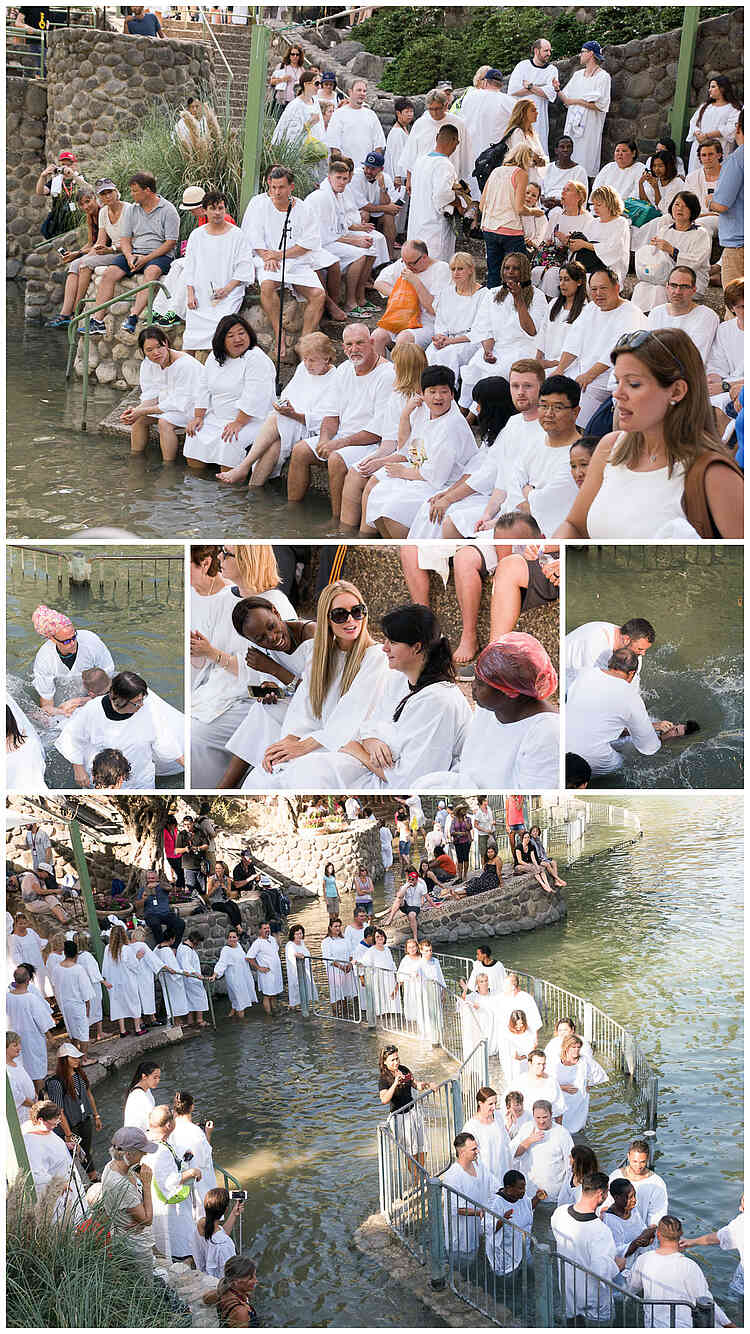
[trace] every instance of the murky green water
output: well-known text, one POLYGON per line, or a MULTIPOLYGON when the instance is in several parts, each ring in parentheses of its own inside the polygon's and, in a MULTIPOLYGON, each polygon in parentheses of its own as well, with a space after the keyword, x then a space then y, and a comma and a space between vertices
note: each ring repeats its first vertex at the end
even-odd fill
MULTIPOLYGON (((8 688, 38 730, 47 756, 46 776, 49 787, 74 786, 72 768, 53 746, 61 726, 59 718, 50 719, 41 712, 32 682, 33 659, 44 641, 32 627, 31 615, 41 602, 69 615, 79 629, 93 630, 106 643, 118 668, 136 670, 167 702, 184 712, 184 549, 175 547, 146 551, 146 560, 94 561, 90 585, 70 585, 65 563, 52 556, 36 555, 36 571, 31 553, 25 552, 23 576, 19 549, 7 554, 6 653, 8 688), (154 555, 170 556, 174 559, 154 561, 154 555), (62 584, 58 580, 58 570, 63 573, 62 584)), ((58 700, 82 694, 80 680, 58 687, 58 700)), ((122 556, 122 548, 99 547, 87 549, 98 556, 122 556)), ((181 775, 157 779, 158 787, 183 787, 181 775)))
MULTIPOLYGON (((742 1011, 741 798, 676 796, 614 799, 639 813, 645 836, 636 846, 572 867, 567 875, 569 915, 565 924, 501 940, 500 957, 592 1000, 638 1036, 661 1076, 657 1166, 668 1182, 671 1206, 691 1233, 713 1230, 734 1216, 742 1189, 743 1044, 742 1011)), ((215 1157, 250 1189, 245 1245, 259 1264, 258 1307, 263 1324, 282 1326, 435 1326, 434 1318, 348 1247, 352 1232, 377 1205, 376 1125, 381 1118, 376 1089, 376 1038, 345 1025, 326 1025, 288 1015, 269 1022, 254 1009, 247 1023, 221 1029, 163 1054, 161 1094, 167 1100, 180 1087, 196 1093, 202 1115, 215 1119, 215 1157)), ((614 1086, 593 1095, 589 1135, 606 1167, 614 1166, 633 1129, 626 1103, 614 1086)), ((131 1071, 126 1068, 96 1090, 107 1131, 117 1125, 131 1071)), ((711 1247, 699 1256, 719 1301, 723 1303, 736 1258, 711 1247)), ((299 913, 311 939, 320 935, 324 915, 316 903, 299 913)), ((428 1054, 408 1053, 409 1064, 420 1073, 429 1070, 428 1054)), ((350 916, 351 896, 343 896, 344 916, 350 916)), ((476 942, 468 942, 461 951, 473 955, 476 942)))
POLYGON ((666 743, 655 756, 643 756, 626 746, 624 769, 601 780, 601 786, 637 788, 722 788, 743 786, 744 717, 743 696, 743 551, 742 547, 715 549, 711 566, 688 564, 677 570, 618 570, 602 567, 581 549, 567 549, 567 630, 571 630, 589 621, 604 620, 621 624, 632 616, 644 617, 653 623, 658 638, 645 656, 642 672, 642 692, 651 716, 679 721, 691 718, 699 722, 702 731, 681 741, 666 743))
POLYGON ((206 533, 229 533, 238 538, 319 537, 336 534, 326 497, 311 491, 302 506, 289 507, 278 481, 250 496, 246 487, 226 487, 213 480, 212 470, 195 477, 181 462, 163 467, 158 448, 150 447, 142 457, 130 457, 128 440, 102 436, 96 428, 125 395, 101 386, 91 374, 87 433, 80 431, 82 382, 75 375, 66 383, 67 333, 24 324, 21 291, 9 283, 6 366, 7 462, 8 495, 7 536, 45 539, 67 537, 91 526, 116 526, 139 538, 205 538, 206 533))

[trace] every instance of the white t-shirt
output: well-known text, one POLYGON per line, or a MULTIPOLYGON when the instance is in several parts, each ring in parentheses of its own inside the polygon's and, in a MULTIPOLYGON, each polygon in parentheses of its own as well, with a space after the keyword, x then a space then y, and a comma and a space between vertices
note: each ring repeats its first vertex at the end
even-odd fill
POLYGON ((111 220, 107 206, 102 206, 99 211, 98 222, 99 229, 104 231, 109 236, 112 247, 117 250, 124 229, 129 219, 131 208, 130 203, 125 203, 116 223, 111 220))
MULTIPOLYGON (((366 205, 373 205, 379 203, 381 196, 381 188, 377 181, 371 183, 365 175, 364 167, 356 167, 348 188, 359 210, 366 205)), ((391 174, 383 173, 385 188, 391 203, 395 203, 397 194, 391 174)), ((369 215, 370 219, 383 216, 382 212, 373 209, 369 215)))
POLYGON ((580 672, 568 691, 566 715, 566 751, 580 755, 588 761, 594 774, 612 773, 623 766, 623 757, 612 746, 624 729, 628 730, 630 741, 642 755, 657 754, 661 744, 637 686, 598 668, 586 668, 580 672))
POLYGON ((715 312, 705 305, 696 304, 688 314, 679 316, 671 315, 666 304, 661 304, 652 308, 647 315, 646 327, 655 331, 662 329, 681 329, 692 339, 698 350, 705 365, 709 364, 714 341, 720 326, 720 322, 715 312))
POLYGON ((606 387, 611 367, 611 352, 621 335, 646 326, 646 315, 629 301, 621 300, 619 305, 610 311, 602 311, 592 302, 587 303, 577 320, 569 326, 563 344, 563 350, 575 357, 576 361, 569 366, 565 374, 572 377, 587 371, 596 363, 603 363, 608 368, 593 381, 591 385, 606 387))
MULTIPOLYGON (((451 283, 452 279, 448 263, 441 260, 435 260, 424 272, 420 272, 417 277, 433 296, 433 308, 436 308, 438 294, 451 283)), ((389 293, 406 270, 403 263, 400 259, 381 269, 377 276, 377 282, 384 285, 389 293)), ((422 328, 430 333, 434 328, 434 317, 420 307, 422 328)))
POLYGON ((358 109, 345 105, 334 111, 327 128, 326 137, 329 148, 338 148, 352 158, 356 165, 362 163, 369 152, 385 149, 386 136, 378 118, 371 108, 364 106, 358 109))
MULTIPOLYGON (((698 1298, 712 1296, 705 1275, 697 1263, 686 1255, 675 1253, 664 1253, 658 1248, 639 1254, 629 1276, 629 1290, 643 1296, 645 1301, 664 1302, 682 1300, 687 1304, 674 1307, 674 1322, 671 1318, 672 1310, 669 1306, 645 1306, 644 1323, 646 1328, 691 1328, 693 1324, 690 1307, 698 1298)), ((714 1309, 717 1326, 726 1326, 731 1322, 720 1306, 715 1302, 714 1309)))
POLYGON ((374 422, 380 414, 386 400, 391 392, 395 378, 395 368, 391 362, 381 361, 367 375, 357 375, 352 363, 346 359, 327 379, 329 383, 329 393, 320 405, 322 417, 337 416, 339 420, 338 434, 345 436, 365 431, 374 433, 374 422))

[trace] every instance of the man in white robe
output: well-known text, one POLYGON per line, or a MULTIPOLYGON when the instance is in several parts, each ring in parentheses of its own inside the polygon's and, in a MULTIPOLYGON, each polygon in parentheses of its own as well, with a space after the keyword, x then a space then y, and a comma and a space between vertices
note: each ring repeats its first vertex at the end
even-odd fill
POLYGON ((599 1323, 609 1323, 612 1303, 611 1289, 606 1285, 613 1283, 625 1266, 624 1257, 615 1255, 615 1240, 611 1231, 598 1216, 598 1211, 606 1198, 608 1186, 606 1174, 593 1172, 583 1177, 581 1197, 577 1204, 559 1206, 552 1215, 551 1223, 558 1255, 576 1263, 569 1265, 560 1263, 560 1285, 565 1295, 566 1317, 569 1324, 577 1323, 576 1316, 599 1323), (597 1283, 589 1275, 593 1274, 607 1282, 597 1283), (591 1273, 581 1273, 574 1265, 579 1265, 591 1273))
MULTIPOLYGON (((342 318, 365 298, 367 282, 372 272, 375 256, 375 245, 371 234, 366 231, 350 190, 348 164, 335 158, 329 165, 327 179, 306 197, 306 205, 317 221, 323 254, 332 257, 336 262, 316 271, 325 288, 329 313, 336 319, 342 318), (340 306, 341 296, 341 274, 346 274, 344 305, 340 306)), ((313 254, 310 259, 314 265, 318 262, 319 255, 313 254)))
POLYGON ((407 188, 411 191, 411 171, 418 157, 434 149, 438 130, 445 124, 453 124, 459 132, 459 142, 451 158, 458 178, 470 183, 475 157, 469 129, 463 118, 448 111, 450 96, 445 92, 436 88, 427 93, 425 100, 426 108, 424 114, 415 121, 402 157, 402 170, 406 171, 407 188))
POLYGON ((13 990, 6 993, 6 1016, 8 1029, 17 1033, 21 1039, 21 1063, 32 1080, 38 1093, 48 1073, 49 1063, 46 1034, 55 1027, 50 1006, 35 987, 31 985, 30 974, 22 963, 13 970, 13 990))
POLYGON ((666 1215, 658 1222, 656 1247, 639 1254, 628 1277, 628 1291, 644 1298, 644 1325, 648 1328, 690 1328, 694 1325, 692 1308, 700 1297, 713 1300, 713 1319, 708 1322, 712 1327, 729 1327, 733 1323, 713 1297, 704 1274, 696 1262, 680 1252, 680 1243, 683 1231, 681 1221, 672 1215, 666 1215), (648 1306, 648 1302, 659 1303, 674 1302, 679 1304, 672 1307, 665 1305, 648 1306))
POLYGON ((649 1146, 646 1140, 638 1139, 632 1142, 628 1152, 626 1165, 615 1169, 609 1176, 610 1181, 619 1178, 624 1178, 632 1184, 636 1193, 636 1203, 640 1214, 648 1226, 656 1224, 668 1211, 669 1206, 667 1186, 663 1178, 650 1168, 650 1159, 649 1146))
POLYGON ((224 316, 234 314, 241 308, 246 286, 255 281, 255 261, 245 234, 226 218, 226 205, 222 191, 210 191, 203 198, 208 221, 191 232, 186 247, 184 272, 187 298, 186 323, 183 339, 183 350, 210 349, 217 325, 224 316))
POLYGON ((537 1048, 528 1053, 528 1068, 526 1073, 519 1073, 512 1077, 511 1087, 522 1094, 525 1106, 532 1107, 539 1099, 550 1103, 554 1120, 561 1124, 566 1105, 558 1081, 548 1074, 546 1068, 546 1056, 542 1049, 537 1048))
POLYGON ((646 315, 631 302, 621 297, 619 279, 614 270, 606 269, 593 273, 589 281, 589 301, 579 317, 564 336, 562 353, 558 365, 553 369, 552 374, 566 374, 570 368, 582 391, 577 423, 584 430, 593 415, 610 395, 609 377, 613 369, 610 354, 621 336, 646 326, 646 315))
POLYGON ((434 150, 416 159, 411 170, 411 199, 407 231, 407 240, 420 239, 426 244, 431 258, 450 262, 456 247, 456 236, 448 209, 457 208, 461 211, 462 203, 455 171, 451 158, 458 142, 458 132, 454 125, 446 125, 438 131, 434 150))
POLYGON ((532 100, 537 109, 537 120, 534 128, 543 148, 544 153, 548 158, 549 107, 556 99, 560 86, 557 66, 551 63, 552 48, 550 42, 541 36, 534 41, 530 59, 521 60, 514 68, 508 80, 508 96, 514 100, 520 98, 532 100))
POLYGON ((610 105, 611 77, 601 66, 603 52, 598 42, 592 40, 584 43, 580 55, 581 69, 575 72, 560 95, 560 99, 568 108, 564 129, 564 133, 574 140, 574 155, 576 162, 583 166, 590 177, 596 176, 601 164, 601 147, 605 117, 610 105))
POLYGON ((355 78, 350 86, 348 102, 335 110, 327 126, 326 137, 329 149, 351 157, 355 163, 363 161, 369 152, 385 152, 385 133, 375 112, 365 104, 368 88, 367 79, 355 78))
MULTIPOLYGON (((317 331, 325 304, 325 294, 316 272, 309 262, 311 252, 320 251, 320 236, 316 220, 304 201, 294 197, 294 175, 287 167, 273 166, 267 177, 268 191, 256 196, 249 201, 242 220, 242 229, 256 258, 257 278, 260 286, 261 304, 273 327, 275 339, 279 337, 279 292, 286 234, 286 259, 284 267, 284 280, 305 303, 302 334, 317 331)), ((286 350, 282 336, 282 356, 286 350)))
POLYGON ((630 618, 620 626, 614 623, 599 621, 585 623, 566 634, 564 643, 566 694, 570 689, 578 673, 587 668, 607 669, 612 653, 622 648, 629 649, 638 657, 636 684, 640 687, 640 674, 645 654, 655 642, 655 631, 651 623, 642 617, 630 618))
POLYGON ((375 329, 372 336, 374 345, 380 355, 394 340, 413 341, 422 347, 427 347, 432 340, 434 332, 435 302, 441 291, 452 282, 451 273, 448 263, 431 256, 427 244, 420 238, 406 240, 402 248, 401 258, 380 271, 374 286, 387 299, 399 278, 403 278, 413 286, 418 296, 420 326, 396 335, 381 327, 375 329))
POLYGON ((720 324, 717 314, 707 306, 696 301, 696 273, 689 265, 677 265, 672 270, 666 282, 666 302, 655 305, 649 310, 645 327, 656 332, 662 329, 682 329, 691 339, 697 348, 706 367, 710 364, 712 350, 720 324))
POLYGON ((247 957, 250 967, 258 975, 258 991, 261 996, 264 1010, 269 1016, 274 1013, 273 999, 283 993, 284 988, 278 942, 271 932, 270 922, 263 922, 260 926, 258 936, 247 951, 247 957))
POLYGON ((566 715, 566 750, 586 759, 594 775, 615 773, 624 765, 623 756, 612 746, 627 730, 629 740, 642 755, 653 755, 659 751, 661 744, 659 735, 651 721, 638 687, 633 685, 638 667, 638 656, 630 649, 619 649, 612 654, 606 669, 586 668, 579 673, 568 692, 566 715))
POLYGON ((175 1128, 174 1114, 168 1105, 156 1105, 149 1115, 148 1136, 160 1146, 155 1151, 144 1156, 143 1161, 152 1171, 151 1185, 153 1209, 152 1229, 156 1250, 172 1262, 192 1255, 192 1240, 195 1229, 191 1183, 201 1179, 201 1169, 187 1166, 183 1169, 180 1159, 167 1141, 175 1128))
POLYGON ((570 1154, 573 1148, 573 1140, 567 1129, 553 1121, 552 1107, 549 1101, 541 1099, 530 1109, 533 1119, 533 1128, 524 1127, 515 1142, 515 1157, 518 1161, 518 1166, 527 1178, 545 1191, 548 1198, 555 1200, 570 1171, 570 1154))
POLYGON ((443 1192, 443 1205, 447 1247, 454 1263, 466 1271, 477 1258, 482 1231, 484 1210, 494 1206, 494 1200, 502 1183, 479 1162, 479 1145, 472 1134, 463 1130, 454 1139, 456 1160, 441 1177, 442 1184, 452 1189, 443 1192))
POLYGON ((111 653, 99 636, 92 631, 74 629, 70 640, 63 634, 48 638, 36 654, 33 666, 33 685, 40 697, 40 707, 45 714, 69 715, 86 700, 68 700, 58 707, 54 704, 58 683, 76 679, 87 669, 98 668, 113 674, 115 669, 111 653))
MULTIPOLYGON (((468 87, 461 102, 461 118, 465 122, 470 138, 475 161, 485 150, 502 139, 514 106, 514 98, 501 91, 501 71, 491 67, 484 76, 484 86, 480 88, 468 87)), ((468 178, 472 199, 478 201, 481 194, 472 164, 471 172, 468 178)))
POLYGON ((76 782, 83 787, 91 786, 91 765, 95 756, 105 749, 118 749, 131 764, 131 774, 123 785, 124 789, 134 790, 153 789, 156 777, 155 760, 158 752, 167 760, 177 760, 184 768, 184 754, 172 737, 159 732, 151 710, 144 707, 149 689, 144 679, 132 672, 120 672, 113 680, 108 692, 100 698, 93 699, 77 711, 65 726, 55 744, 60 753, 73 764, 76 782))
POLYGON ((544 381, 539 392, 539 421, 544 433, 543 441, 535 440, 511 460, 506 476, 507 495, 503 505, 503 513, 534 511, 538 523, 542 515, 546 516, 542 532, 551 535, 564 521, 575 496, 570 467, 570 449, 579 438, 576 422, 581 393, 578 384, 566 376, 553 376, 544 381))
POLYGON ((490 994, 502 994, 506 976, 505 966, 499 961, 495 961, 491 950, 481 945, 476 952, 476 959, 473 965, 467 984, 467 992, 476 991, 476 979, 481 974, 487 975, 490 994))

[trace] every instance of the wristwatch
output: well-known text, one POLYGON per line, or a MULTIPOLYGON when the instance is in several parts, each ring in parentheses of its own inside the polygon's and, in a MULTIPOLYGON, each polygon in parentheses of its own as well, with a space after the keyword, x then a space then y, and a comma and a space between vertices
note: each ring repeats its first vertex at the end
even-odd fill
POLYGON ((726 392, 730 392, 731 388, 730 382, 726 380, 722 380, 721 385, 722 391, 726 392))

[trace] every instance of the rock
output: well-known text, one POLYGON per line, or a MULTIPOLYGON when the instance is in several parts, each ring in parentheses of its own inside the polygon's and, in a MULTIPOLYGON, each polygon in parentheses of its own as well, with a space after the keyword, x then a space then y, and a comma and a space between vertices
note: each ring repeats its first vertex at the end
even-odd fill
POLYGON ((110 384, 116 380, 118 373, 116 366, 111 362, 104 362, 97 366, 95 374, 99 383, 110 384))
POLYGON ((363 44, 355 40, 347 40, 330 49, 329 54, 332 59, 337 63, 343 65, 347 65, 354 57, 365 50, 363 44))
POLYGON ((351 75, 365 78, 369 81, 376 83, 381 77, 386 63, 384 59, 377 55, 363 51, 357 55, 346 65, 351 75))

